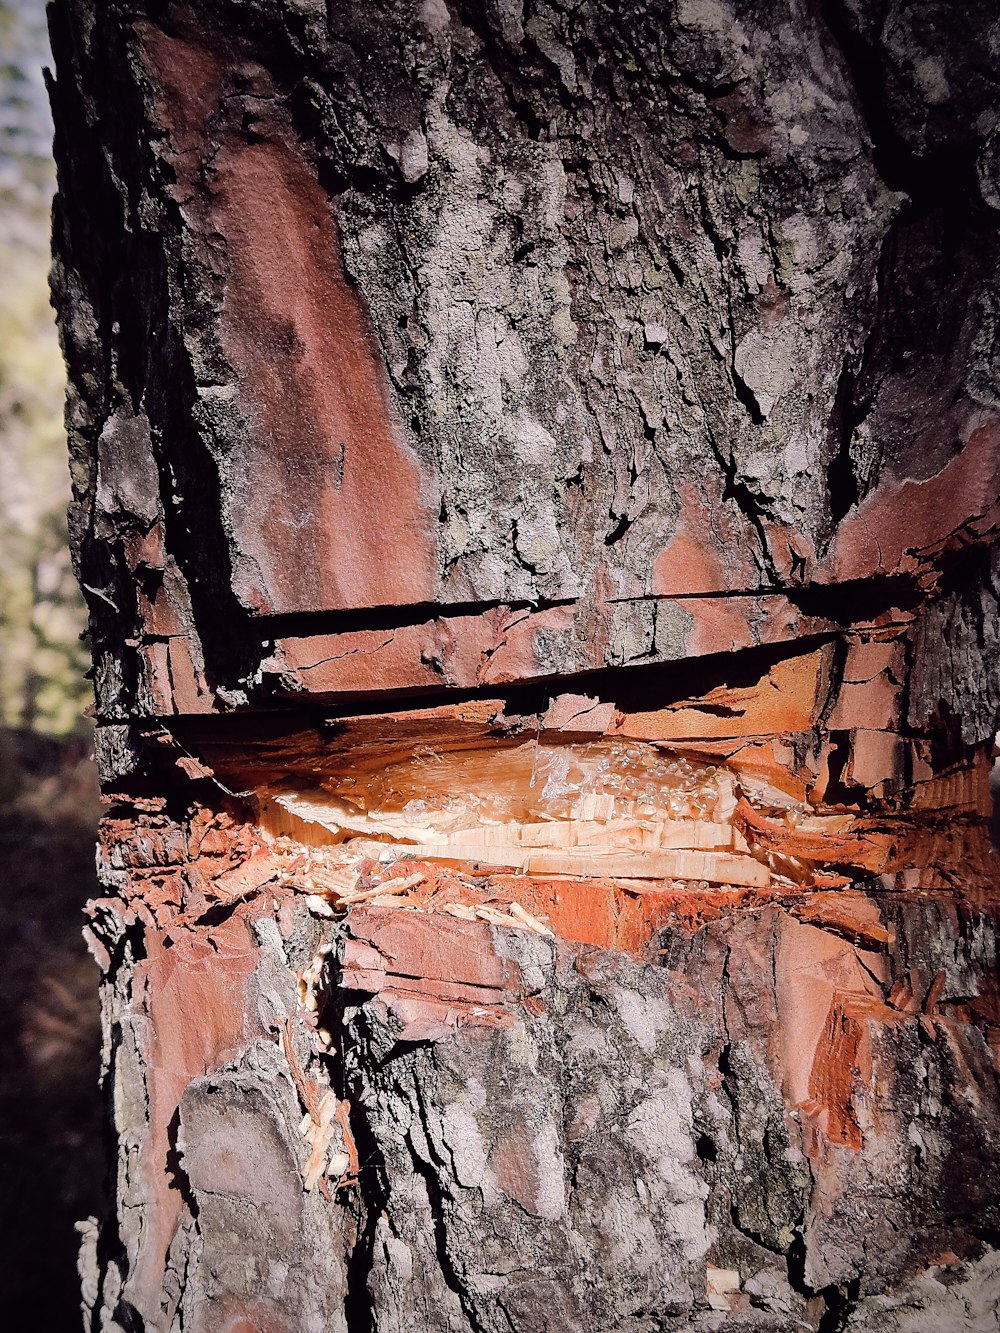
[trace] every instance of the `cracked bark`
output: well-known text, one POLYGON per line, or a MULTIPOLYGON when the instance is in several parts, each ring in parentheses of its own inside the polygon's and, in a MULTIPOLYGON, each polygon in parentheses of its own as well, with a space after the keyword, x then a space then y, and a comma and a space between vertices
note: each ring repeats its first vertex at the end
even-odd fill
POLYGON ((990 5, 642 3, 181 4, 57 1, 51 8, 58 171, 53 285, 68 366, 74 560, 89 600, 105 821, 89 937, 102 966, 112 1192, 81 1258, 88 1327, 103 1330, 786 1330, 994 1329, 1000 1292, 997 865, 987 833, 992 738, 998 722, 998 272, 997 25, 990 5))

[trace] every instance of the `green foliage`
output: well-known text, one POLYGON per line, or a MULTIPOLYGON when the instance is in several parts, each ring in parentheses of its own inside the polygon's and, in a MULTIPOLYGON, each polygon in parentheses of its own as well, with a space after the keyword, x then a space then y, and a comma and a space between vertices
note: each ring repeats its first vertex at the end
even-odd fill
POLYGON ((4 54, 0 67, 0 607, 0 723, 37 729, 57 736, 77 729, 90 691, 83 677, 88 657, 79 637, 86 618, 68 555, 65 516, 69 486, 62 418, 65 376, 48 294, 49 208, 55 177, 48 151, 51 133, 40 71, 46 48, 41 3, 0 3, 0 41, 4 54))

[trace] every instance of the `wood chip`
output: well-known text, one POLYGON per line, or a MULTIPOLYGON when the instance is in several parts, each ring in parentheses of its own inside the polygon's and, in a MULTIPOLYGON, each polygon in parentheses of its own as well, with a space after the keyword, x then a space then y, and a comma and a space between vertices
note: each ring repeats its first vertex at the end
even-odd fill
POLYGON ((543 936, 554 937, 554 932, 539 919, 528 912, 518 902, 514 901, 510 903, 509 912, 512 918, 520 922, 525 928, 543 936))

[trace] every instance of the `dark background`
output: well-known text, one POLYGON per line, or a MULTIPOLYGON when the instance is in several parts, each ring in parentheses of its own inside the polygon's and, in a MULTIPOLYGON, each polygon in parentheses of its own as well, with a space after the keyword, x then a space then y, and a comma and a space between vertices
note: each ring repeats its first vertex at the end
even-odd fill
POLYGON ((1 1326, 12 1333, 58 1333, 81 1328, 76 1221, 98 1212, 105 1166, 98 1080, 100 1039, 96 968, 81 938, 83 904, 95 892, 94 848, 98 801, 88 725, 81 716, 91 693, 84 676, 88 649, 79 639, 86 620, 66 549, 65 511, 70 489, 62 421, 64 374, 48 295, 49 213, 54 184, 49 113, 40 69, 48 57, 42 0, 0 0, 0 1276, 1 1326))

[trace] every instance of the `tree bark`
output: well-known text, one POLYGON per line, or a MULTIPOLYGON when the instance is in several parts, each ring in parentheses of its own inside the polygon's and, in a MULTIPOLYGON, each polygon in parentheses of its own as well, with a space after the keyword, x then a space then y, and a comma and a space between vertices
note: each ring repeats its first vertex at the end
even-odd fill
POLYGON ((82 1256, 88 1327, 104 1330, 867 1330, 993 1330, 1000 1298, 997 861, 988 839, 990 752, 997 723, 1000 143, 996 107, 1000 35, 990 3, 496 0, 331 4, 56 0, 52 12, 58 163, 54 287, 68 365, 74 559, 89 601, 105 818, 90 938, 101 965, 114 1197, 82 1256))

